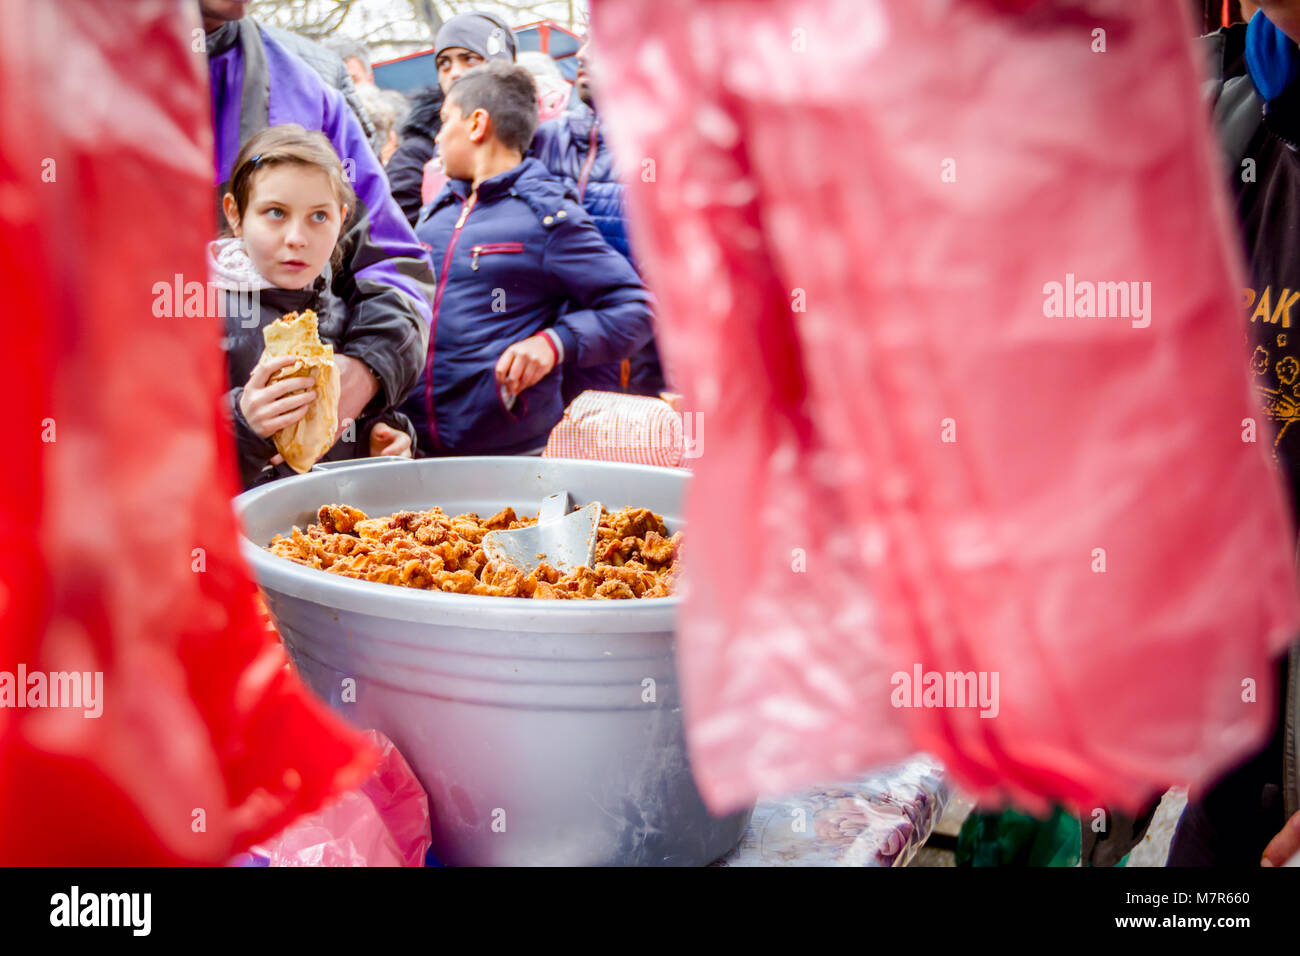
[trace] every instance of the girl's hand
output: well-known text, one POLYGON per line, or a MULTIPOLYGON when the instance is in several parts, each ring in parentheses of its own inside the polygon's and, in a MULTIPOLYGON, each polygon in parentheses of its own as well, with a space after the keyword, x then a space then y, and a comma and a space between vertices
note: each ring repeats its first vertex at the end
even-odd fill
POLYGON ((380 422, 372 426, 369 437, 369 452, 372 457, 379 456, 412 457, 412 444, 410 436, 407 432, 398 430, 384 423, 380 422))
POLYGON ((268 438, 284 428, 291 426, 304 418, 317 394, 311 376, 296 376, 268 384, 270 376, 297 361, 293 356, 285 356, 269 361, 259 360, 244 388, 240 401, 240 410, 252 430, 261 438, 268 438))
POLYGON ((510 345, 502 354, 495 367, 496 382, 505 387, 509 395, 516 395, 542 380, 554 368, 556 361, 555 349, 543 335, 535 335, 510 345))

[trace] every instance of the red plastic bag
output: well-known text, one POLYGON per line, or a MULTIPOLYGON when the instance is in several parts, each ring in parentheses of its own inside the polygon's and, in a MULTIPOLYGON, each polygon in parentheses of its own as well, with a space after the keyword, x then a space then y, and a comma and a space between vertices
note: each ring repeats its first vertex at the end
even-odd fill
POLYGON ((395 745, 379 731, 371 730, 365 733, 381 754, 378 768, 365 782, 314 813, 301 818, 256 850, 274 866, 422 866, 431 844, 428 798, 420 782, 395 745))
MULTIPOLYGON (((58 706, 0 708, 0 863, 9 864, 218 863, 364 778, 375 763, 363 739, 314 699, 289 669, 283 647, 258 623, 253 585, 237 552, 231 497, 238 491, 233 452, 218 413, 225 373, 218 343, 224 329, 203 304, 175 308, 206 281, 204 243, 214 230, 209 105, 204 57, 193 46, 197 6, 171 0, 30 2, 0 4, 0 255, 7 293, 5 392, 15 458, 0 473, 0 516, 8 545, 0 551, 0 675, 90 674, 76 689, 65 676, 58 706)), ((30 686, 24 703, 53 703, 30 686)))
POLYGON ((1270 658, 1294 635, 1298 617, 1288 511, 1250 424, 1265 422, 1249 395, 1236 294, 1241 278, 1191 45, 1193 29, 1176 4, 1122 0, 1035 3, 710 0, 601 0, 593 5, 602 108, 616 151, 630 170, 634 245, 656 292, 665 359, 707 429, 688 506, 690 579, 678 641, 693 768, 714 811, 927 749, 981 799, 1009 795, 1033 810, 1056 798, 1082 808, 1134 804, 1171 782, 1205 780, 1260 742, 1273 717, 1270 658))

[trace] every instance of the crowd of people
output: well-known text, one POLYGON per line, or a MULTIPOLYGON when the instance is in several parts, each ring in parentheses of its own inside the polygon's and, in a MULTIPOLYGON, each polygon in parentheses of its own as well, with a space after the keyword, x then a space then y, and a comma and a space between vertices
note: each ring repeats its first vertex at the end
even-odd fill
POLYGON ((667 388, 653 341, 652 299, 636 269, 629 245, 621 185, 600 128, 590 71, 591 42, 579 50, 575 103, 553 60, 540 53, 520 54, 511 28, 494 14, 474 12, 450 18, 438 31, 429 86, 409 96, 377 88, 367 48, 345 38, 323 45, 252 19, 241 0, 200 0, 212 94, 217 195, 222 233, 209 246, 209 280, 226 294, 227 409, 245 488, 293 473, 276 452, 272 436, 304 418, 317 396, 308 377, 275 375, 291 363, 262 361, 262 328, 289 312, 315 311, 321 340, 333 348, 340 381, 338 438, 324 460, 386 455, 540 454, 569 401, 587 389, 655 395, 667 388), (251 289, 258 293, 253 317, 233 299, 251 289))

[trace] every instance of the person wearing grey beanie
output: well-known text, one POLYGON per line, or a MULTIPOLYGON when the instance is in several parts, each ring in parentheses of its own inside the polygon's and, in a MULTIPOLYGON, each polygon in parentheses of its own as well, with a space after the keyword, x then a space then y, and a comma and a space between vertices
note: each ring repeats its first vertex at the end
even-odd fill
MULTIPOLYGON (((434 64, 438 71, 438 86, 425 88, 412 97, 411 116, 402 132, 402 139, 386 167, 393 197, 413 228, 420 219, 420 209, 424 205, 425 169, 436 152, 433 140, 441 124, 442 97, 461 76, 473 68, 494 60, 515 61, 517 46, 511 27, 493 13, 460 13, 443 24, 433 45, 434 64)), ((543 149, 558 132, 558 119, 538 125, 529 154, 543 149)))
POLYGON ((493 60, 515 61, 517 44, 513 33, 507 24, 495 15, 484 12, 471 12, 452 17, 441 26, 435 39, 434 54, 438 85, 418 92, 413 96, 411 117, 402 132, 401 141, 386 166, 392 194, 413 228, 417 222, 424 199, 423 193, 425 168, 437 151, 433 140, 441 126, 439 116, 444 94, 459 77, 474 67, 493 60))
POLYGON ((435 42, 435 62, 440 86, 445 93, 452 83, 468 70, 487 61, 496 60, 514 61, 517 47, 513 32, 505 23, 493 14, 477 11, 451 17, 439 30, 435 42))

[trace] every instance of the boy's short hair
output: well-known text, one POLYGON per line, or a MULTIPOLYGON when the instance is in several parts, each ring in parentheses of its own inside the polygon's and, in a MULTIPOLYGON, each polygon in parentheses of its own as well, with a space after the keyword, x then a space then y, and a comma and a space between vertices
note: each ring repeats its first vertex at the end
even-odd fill
POLYGON ((523 153, 528 149, 538 122, 538 108, 536 86, 528 70, 513 63, 492 61, 468 70, 453 83, 447 93, 447 99, 457 105, 463 115, 468 115, 477 109, 484 109, 491 118, 496 138, 505 146, 523 153))

